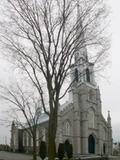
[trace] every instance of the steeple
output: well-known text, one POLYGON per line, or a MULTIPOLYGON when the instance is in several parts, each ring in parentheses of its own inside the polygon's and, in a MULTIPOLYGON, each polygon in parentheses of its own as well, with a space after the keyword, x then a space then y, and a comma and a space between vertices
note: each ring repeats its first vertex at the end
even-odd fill
POLYGON ((111 120, 110 111, 108 111, 108 118, 107 116, 108 125, 111 126, 111 120))
POLYGON ((71 70, 72 75, 71 73, 72 81, 76 80, 74 81, 78 82, 74 84, 78 84, 82 82, 89 83, 93 85, 96 85, 94 78, 94 75, 93 70, 94 64, 89 62, 87 52, 87 46, 85 44, 85 29, 83 23, 83 16, 82 9, 81 9, 79 0, 77 0, 76 7, 76 14, 77 12, 76 19, 76 40, 77 38, 75 46, 76 49, 75 54, 75 62, 71 70))
POLYGON ((85 45, 85 41, 84 28, 82 22, 82 10, 79 3, 79 0, 77 0, 77 15, 76 30, 76 37, 78 40, 76 44, 76 49, 75 58, 75 62, 81 61, 82 60, 86 62, 88 61, 87 50, 86 46, 85 45))

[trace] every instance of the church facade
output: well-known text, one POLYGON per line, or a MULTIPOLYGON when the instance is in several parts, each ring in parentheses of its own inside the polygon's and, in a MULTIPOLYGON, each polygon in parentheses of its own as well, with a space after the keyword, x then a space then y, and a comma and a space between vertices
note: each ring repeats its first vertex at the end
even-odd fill
MULTIPOLYGON (((72 66, 71 73, 71 77, 76 80, 69 91, 69 100, 64 104, 59 107, 58 118, 58 123, 56 139, 56 147, 58 148, 59 143, 64 143, 67 139, 73 146, 73 151, 75 155, 85 155, 92 154, 99 155, 103 154, 110 155, 112 154, 112 134, 111 119, 109 111, 107 119, 106 121, 102 114, 102 108, 101 101, 100 92, 99 88, 95 82, 94 77, 94 64, 88 62, 86 54, 81 56, 77 58, 75 65, 72 66)), ((12 124, 11 137, 11 146, 14 151, 24 148, 24 151, 28 151, 32 149, 33 143, 32 145, 32 140, 26 132, 25 129, 20 129, 14 124, 12 124)), ((41 141, 42 140, 47 141, 47 132, 48 120, 48 116, 42 113, 39 120, 37 137, 42 137, 41 141)), ((39 142, 37 142, 37 146, 39 147, 39 142)))
POLYGON ((94 64, 88 62, 87 55, 83 54, 82 57, 80 53, 80 56, 75 59, 77 59, 75 65, 73 65, 72 70, 72 76, 73 80, 75 75, 75 82, 69 92, 69 101, 65 104, 62 106, 62 110, 59 112, 58 125, 57 140, 59 144, 60 141, 65 143, 66 139, 70 141, 73 145, 75 155, 76 154, 81 154, 85 155, 92 154, 102 155, 104 154, 111 155, 112 153, 112 132, 111 121, 110 112, 108 112, 108 116, 106 121, 104 117, 103 118, 102 111, 102 106, 101 101, 100 92, 99 88, 95 82, 94 75, 94 64))

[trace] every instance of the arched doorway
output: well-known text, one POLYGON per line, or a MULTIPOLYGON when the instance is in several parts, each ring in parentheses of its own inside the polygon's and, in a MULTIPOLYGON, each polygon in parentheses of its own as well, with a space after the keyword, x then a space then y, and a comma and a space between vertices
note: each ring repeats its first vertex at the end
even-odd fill
POLYGON ((89 153, 94 154, 95 154, 95 137, 94 139, 93 135, 90 135, 88 139, 88 149, 89 153))
POLYGON ((106 147, 104 142, 103 147, 103 154, 107 153, 106 152, 106 147))

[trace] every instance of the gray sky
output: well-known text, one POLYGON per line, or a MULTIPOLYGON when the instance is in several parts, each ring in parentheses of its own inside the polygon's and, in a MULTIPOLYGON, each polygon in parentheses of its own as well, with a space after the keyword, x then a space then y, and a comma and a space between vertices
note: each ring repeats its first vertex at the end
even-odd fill
POLYGON ((105 116, 106 118, 106 111, 109 110, 111 111, 112 124, 113 130, 113 138, 119 140, 120 142, 120 70, 119 72, 120 64, 120 25, 120 10, 119 5, 120 7, 120 1, 118 0, 108 0, 112 10, 111 17, 111 27, 112 39, 110 52, 110 56, 111 66, 105 74, 109 75, 108 76, 107 80, 101 80, 99 83, 102 96, 102 104, 103 113, 105 116))
MULTIPOLYGON (((107 112, 109 109, 111 113, 113 132, 113 139, 115 140, 119 140, 120 142, 120 70, 119 72, 120 64, 120 19, 120 7, 119 9, 120 4, 120 0, 107 0, 111 7, 112 12, 111 15, 111 20, 112 20, 111 24, 112 42, 110 52, 110 56, 109 58, 111 62, 111 66, 102 74, 107 78, 101 78, 99 82, 98 83, 100 87, 102 102, 102 108, 104 117, 107 118, 107 112)), ((4 60, 0 56, 0 82, 6 82, 8 83, 12 78, 12 70, 9 64, 4 60)), ((9 140, 10 134, 10 128, 8 127, 0 126, 0 143, 4 143, 5 141, 5 137, 7 136, 9 140)), ((3 110, 4 110, 6 106, 1 102, 0 105, 0 117, 4 116, 3 115, 3 110)))

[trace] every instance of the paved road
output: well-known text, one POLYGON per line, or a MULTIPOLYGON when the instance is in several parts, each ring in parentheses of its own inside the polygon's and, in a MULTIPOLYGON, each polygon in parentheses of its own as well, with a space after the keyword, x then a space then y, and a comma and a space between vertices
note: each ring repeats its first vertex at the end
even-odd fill
MULTIPOLYGON (((24 155, 25 154, 12 153, 0 151, 0 160, 32 160, 32 156, 24 155)), ((116 157, 111 157, 110 160, 120 160, 120 156, 116 157)), ((37 159, 38 160, 40 160, 39 156, 37 159)))
MULTIPOLYGON (((22 154, 12 153, 0 151, 0 160, 32 160, 32 156, 30 156, 22 154)), ((40 158, 37 159, 40 160, 40 158)))

